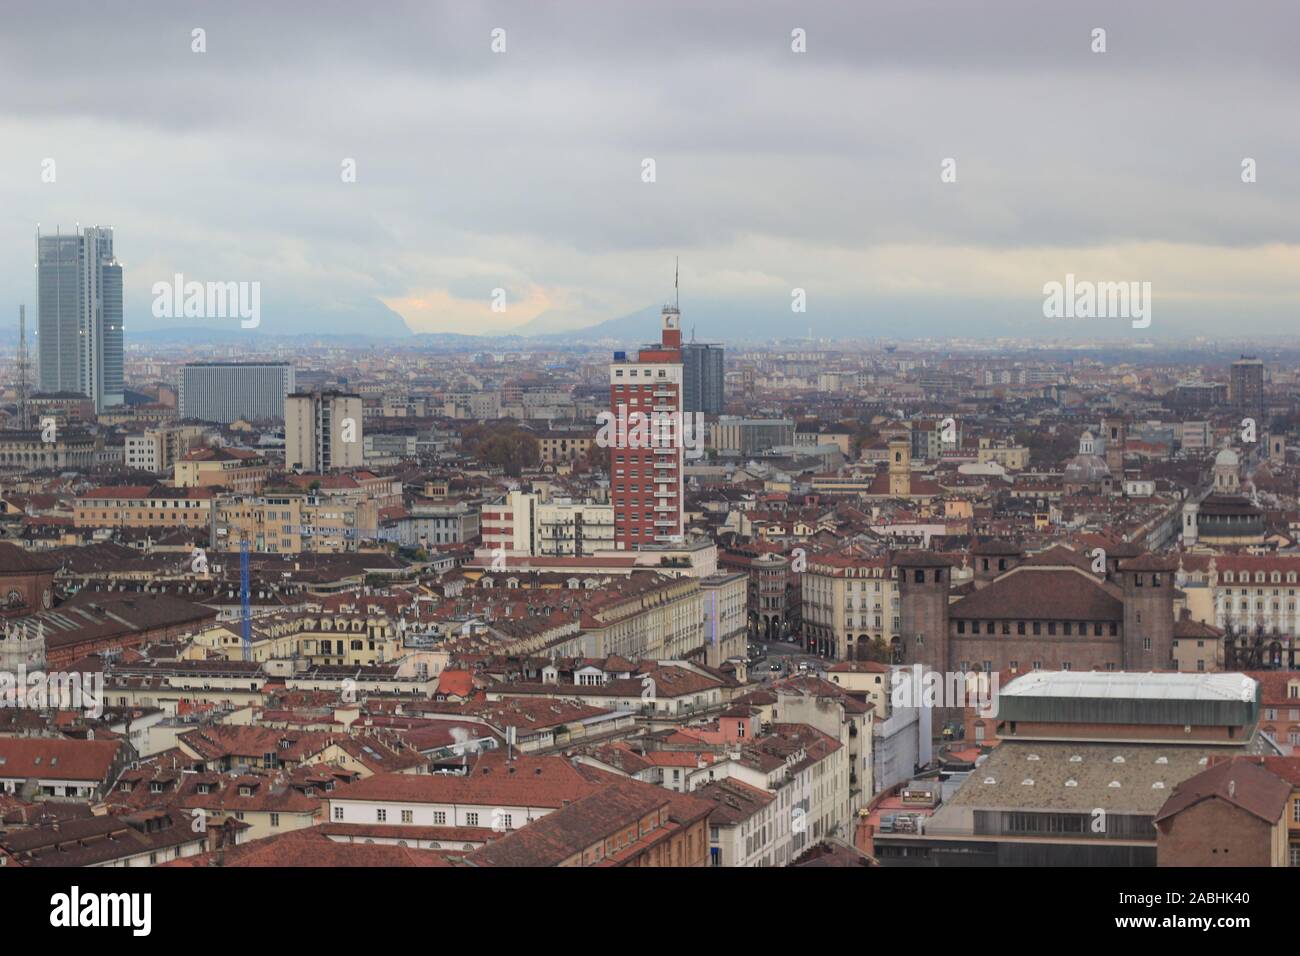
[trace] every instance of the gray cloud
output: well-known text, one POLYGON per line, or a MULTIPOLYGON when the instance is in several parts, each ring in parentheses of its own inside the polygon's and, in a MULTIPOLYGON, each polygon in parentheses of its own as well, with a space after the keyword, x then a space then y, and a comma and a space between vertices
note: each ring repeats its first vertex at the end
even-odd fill
POLYGON ((1252 297, 1250 329, 1287 330, 1300 296, 1295 34, 1300 14, 1286 3, 954 3, 454 3, 265 5, 7 4, 0 60, 0 291, 7 302, 34 301, 31 272, 33 224, 114 223, 128 275, 128 327, 149 327, 148 286, 177 272, 201 279, 258 279, 276 308, 263 330, 295 331, 326 311, 347 327, 349 302, 384 300, 418 330, 510 329, 544 313, 583 324, 633 311, 666 295, 673 254, 683 256, 683 276, 724 335, 755 313, 779 314, 795 284, 835 316, 871 311, 874 296, 920 321, 939 301, 997 303, 1011 315, 1033 316, 1041 285, 1065 271, 1135 263, 1157 282, 1167 320, 1201 330, 1233 298, 1252 297), (507 288, 513 306, 503 318, 487 311, 490 291, 507 288), (1239 165, 1246 155, 1259 161, 1259 183, 1243 185, 1239 165), (957 158, 958 183, 939 183, 939 161, 957 158), (1108 53, 1089 52, 1092 28, 1107 29, 1108 53), (790 53, 792 28, 807 29, 808 53, 790 53), (492 55, 489 32, 507 30, 508 53, 492 55), (189 51, 193 27, 207 30, 207 54, 189 51), (59 163, 56 184, 39 181, 43 157, 59 163), (339 181, 344 157, 357 160, 358 183, 339 181), (656 159, 658 182, 640 182, 642 158, 656 159), (1210 272, 1214 295, 1191 281, 1210 272))

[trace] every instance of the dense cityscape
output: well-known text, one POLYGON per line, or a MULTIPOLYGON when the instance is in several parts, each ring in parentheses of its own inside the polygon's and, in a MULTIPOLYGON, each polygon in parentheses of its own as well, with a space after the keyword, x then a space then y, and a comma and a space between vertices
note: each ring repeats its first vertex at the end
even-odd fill
POLYGON ((79 929, 190 946, 202 902, 221 901, 222 942, 321 928, 336 947, 463 922, 536 936, 543 921, 604 911, 663 922, 666 900, 630 907, 637 870, 670 870, 693 927, 713 932, 735 913, 765 945, 808 945, 830 892, 871 894, 861 926, 897 925, 911 945, 943 945, 955 922, 1013 924, 1024 935, 1287 928, 1285 871, 1300 873, 1300 201, 1294 116, 1296 9, 1280 0, 916 3, 437 0, 297 4, 9 1, 0 44, 0 654, 0 896, 21 931, 79 929), (969 893, 972 867, 989 874, 993 899, 969 893), (768 914, 758 901, 783 890, 799 896, 768 914))
POLYGON ((1300 673, 1296 663, 1300 357, 1289 351, 1113 357, 1103 345, 1043 350, 796 341, 741 348, 685 339, 675 299, 639 348, 558 343, 550 347, 213 349, 127 345, 75 353, 52 342, 121 342, 111 231, 87 227, 77 248, 67 235, 39 238, 39 377, 22 341, 7 368, 2 574, 7 594, 2 673, 29 678, 9 685, 0 738, 4 858, 10 866, 137 865, 747 866, 1086 865, 1300 865, 1300 673), (100 255, 90 288, 60 264, 100 255))

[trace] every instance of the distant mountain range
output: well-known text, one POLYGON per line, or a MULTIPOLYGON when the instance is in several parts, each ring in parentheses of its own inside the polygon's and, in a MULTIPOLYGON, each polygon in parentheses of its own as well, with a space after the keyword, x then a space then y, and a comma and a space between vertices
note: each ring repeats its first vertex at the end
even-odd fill
MULTIPOLYGON (((1003 337, 1063 342, 1101 340, 1138 347, 1151 342, 1196 348, 1198 341, 1285 338, 1285 334, 1236 337, 1227 330, 1258 326, 1249 310, 1235 310, 1233 315, 1158 314, 1150 329, 1135 329, 1121 319, 1045 319, 1038 304, 942 299, 876 299, 852 306, 822 301, 810 293, 807 313, 792 313, 788 301, 779 297, 740 303, 728 300, 694 299, 682 305, 684 339, 735 345, 771 342, 869 342, 952 339, 983 342, 1003 337)), ((387 344, 420 348, 477 348, 491 349, 577 345, 635 346, 659 338, 661 305, 656 304, 579 329, 569 328, 562 313, 546 313, 506 333, 413 333, 399 314, 374 298, 316 310, 268 301, 262 305, 260 325, 255 329, 241 329, 239 320, 127 319, 126 342, 233 348, 278 343, 387 344)), ((17 321, 0 321, 0 350, 8 350, 17 340, 17 321)), ((29 309, 29 347, 36 347, 32 317, 29 309)))

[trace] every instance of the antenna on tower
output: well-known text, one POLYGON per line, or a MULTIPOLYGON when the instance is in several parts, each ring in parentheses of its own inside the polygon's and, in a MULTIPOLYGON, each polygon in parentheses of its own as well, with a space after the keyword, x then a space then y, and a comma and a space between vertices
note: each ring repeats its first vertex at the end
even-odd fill
POLYGON ((20 430, 27 430, 29 426, 28 397, 28 380, 29 358, 27 348, 25 332, 25 305, 19 305, 19 326, 20 338, 16 360, 18 377, 17 394, 19 425, 20 430))
POLYGON ((679 287, 679 257, 675 257, 675 306, 679 308, 680 304, 679 287))

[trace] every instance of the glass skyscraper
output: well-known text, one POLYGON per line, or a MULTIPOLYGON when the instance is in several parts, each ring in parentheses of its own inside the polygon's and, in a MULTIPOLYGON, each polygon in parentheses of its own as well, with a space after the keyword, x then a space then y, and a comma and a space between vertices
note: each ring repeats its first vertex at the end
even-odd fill
POLYGON ((724 408, 724 350, 722 345, 691 342, 682 345, 683 381, 683 412, 700 412, 706 415, 720 415, 724 408))
POLYGON ((122 268, 113 255, 113 228, 88 227, 79 235, 37 236, 39 385, 42 392, 75 392, 92 398, 96 412, 124 402, 123 357, 123 301, 122 268))

